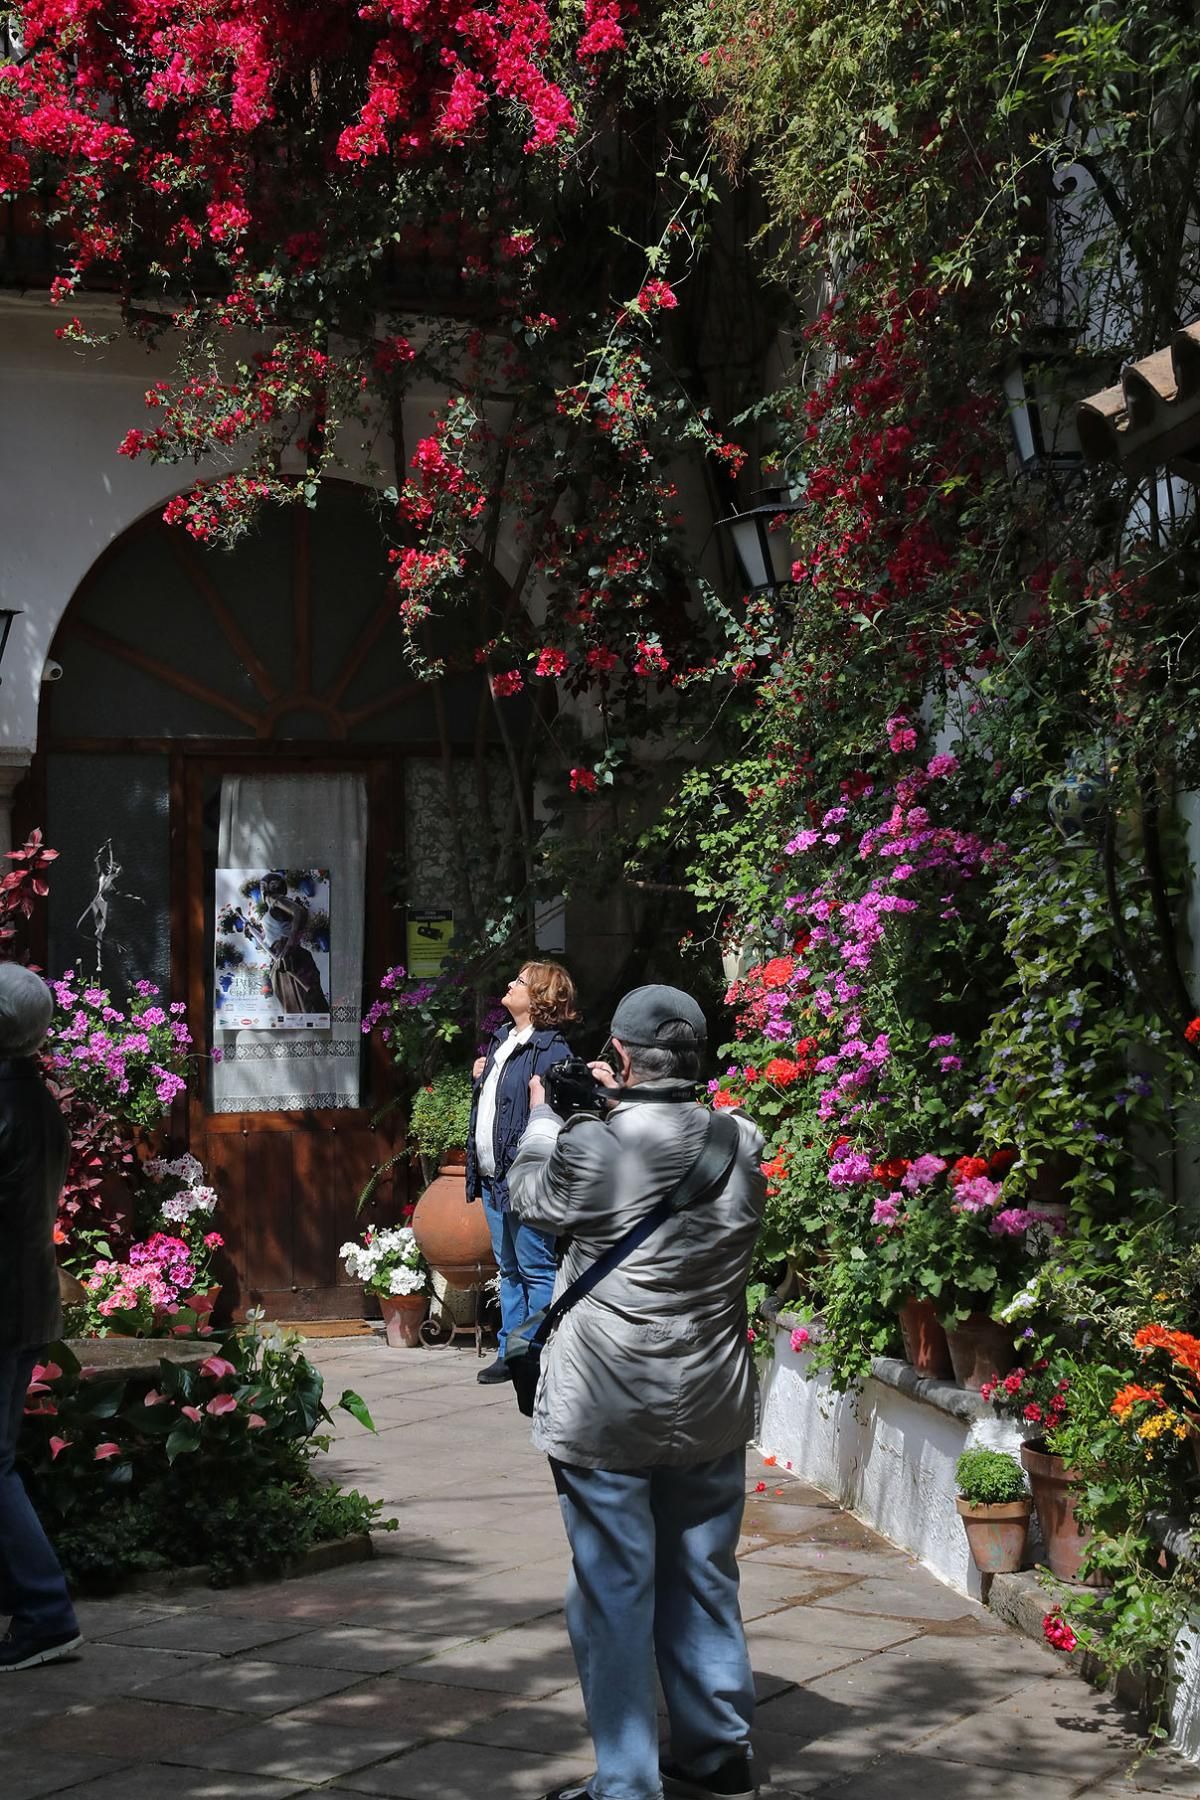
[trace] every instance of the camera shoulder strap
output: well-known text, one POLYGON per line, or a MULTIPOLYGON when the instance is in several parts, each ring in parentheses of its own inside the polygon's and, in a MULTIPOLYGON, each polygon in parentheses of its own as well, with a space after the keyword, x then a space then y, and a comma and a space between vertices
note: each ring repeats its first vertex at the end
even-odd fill
POLYGON ((514 1338, 523 1338, 531 1349, 542 1347, 556 1324, 567 1311, 596 1288, 599 1283, 674 1214, 684 1210, 706 1196, 727 1178, 736 1158, 741 1136, 735 1120, 727 1112, 719 1111, 710 1115, 702 1148, 688 1170, 660 1201, 604 1252, 541 1314, 536 1315, 509 1337, 510 1347, 514 1338))

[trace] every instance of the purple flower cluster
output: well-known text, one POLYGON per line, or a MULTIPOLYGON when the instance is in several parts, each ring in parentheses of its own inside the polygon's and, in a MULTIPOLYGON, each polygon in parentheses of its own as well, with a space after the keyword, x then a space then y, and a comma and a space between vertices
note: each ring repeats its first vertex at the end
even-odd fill
POLYGON ((108 991, 92 984, 79 991, 74 970, 50 984, 59 1009, 47 1040, 46 1054, 50 1069, 65 1083, 99 1107, 146 1125, 155 1123, 187 1087, 182 1070, 193 1040, 182 1016, 186 1009, 183 1002, 173 1002, 165 1009, 157 1000, 159 990, 147 980, 138 983, 128 1012, 113 1005, 108 991))

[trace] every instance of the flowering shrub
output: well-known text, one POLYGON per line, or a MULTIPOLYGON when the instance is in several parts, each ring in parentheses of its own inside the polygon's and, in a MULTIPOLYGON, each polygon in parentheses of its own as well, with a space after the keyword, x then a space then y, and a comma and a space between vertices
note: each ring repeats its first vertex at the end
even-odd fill
MULTIPOLYGON (((343 1495, 316 1482, 309 1467, 313 1455, 328 1442, 319 1429, 332 1418, 324 1403, 322 1377, 302 1353, 300 1337, 264 1326, 261 1315, 253 1315, 195 1366, 162 1360, 152 1387, 112 1380, 82 1365, 65 1345, 55 1346, 31 1385, 19 1447, 24 1478, 72 1579, 111 1584, 129 1569, 205 1562, 217 1580, 282 1562, 319 1536, 340 1536, 377 1523, 378 1507, 357 1494, 343 1495)), ((337 1405, 374 1429, 361 1398, 347 1389, 337 1405)))
POLYGON ((157 1231, 147 1241, 131 1244, 124 1262, 100 1258, 82 1284, 88 1294, 88 1325, 101 1334, 112 1330, 124 1335, 208 1335, 207 1314, 211 1312, 209 1262, 225 1241, 217 1231, 194 1234, 195 1242, 157 1231))
POLYGON ((1038 1428, 1039 1432, 1053 1432, 1064 1423, 1068 1412, 1071 1382, 1057 1361, 1049 1358, 1038 1358, 1027 1367, 1018 1367, 1003 1376, 994 1376, 981 1386, 981 1398, 992 1403, 998 1412, 1016 1418, 1026 1425, 1038 1428))
POLYGON ((429 1272, 410 1226, 376 1228, 368 1226, 359 1242, 346 1242, 338 1252, 349 1275, 365 1284, 369 1291, 383 1295, 413 1295, 427 1292, 429 1288, 429 1272))
POLYGON ((157 1123, 186 1088, 184 1072, 192 1038, 182 1016, 186 1009, 183 1002, 159 1003, 159 991, 151 982, 140 982, 126 1011, 114 1006, 108 990, 71 971, 51 985, 59 1010, 45 1044, 46 1062, 58 1085, 68 1088, 91 1108, 145 1127, 157 1123))

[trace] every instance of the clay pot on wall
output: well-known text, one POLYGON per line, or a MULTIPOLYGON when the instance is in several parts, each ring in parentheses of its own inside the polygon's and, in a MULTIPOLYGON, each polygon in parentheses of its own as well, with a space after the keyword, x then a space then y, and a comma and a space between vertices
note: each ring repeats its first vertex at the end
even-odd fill
POLYGON ((414 1348, 420 1345, 420 1329, 428 1313, 428 1296, 424 1294, 402 1295, 377 1294, 385 1329, 386 1341, 391 1348, 414 1348))
POLYGON ((497 1270, 482 1202, 468 1203, 466 1196, 465 1166, 457 1166, 444 1157, 438 1173, 422 1195, 410 1221, 418 1246, 428 1263, 454 1288, 478 1287, 497 1270))
POLYGON ((995 1376, 1007 1374, 1016 1364, 1017 1357, 1009 1328, 981 1313, 973 1313, 957 1327, 947 1330, 946 1335, 955 1379, 969 1391, 978 1392, 986 1382, 995 1376))
POLYGON ((1011 1573, 1019 1570, 1024 1560, 1032 1502, 1028 1498, 1012 1502, 991 1504, 975 1503, 960 1497, 956 1498, 956 1506, 964 1525, 971 1555, 977 1569, 983 1574, 1011 1573))
MULTIPOLYGON (((1089 1534, 1078 1525, 1076 1518, 1076 1472, 1068 1469, 1063 1458, 1027 1443, 1020 1450, 1021 1462, 1026 1471, 1045 1549, 1048 1566, 1054 1575, 1063 1580, 1078 1581, 1080 1563, 1089 1534)), ((1102 1577, 1089 1577, 1088 1585, 1100 1587, 1109 1585, 1102 1577)))
POLYGON ((910 1297, 899 1309, 898 1315, 905 1355, 917 1373, 935 1379, 950 1379, 953 1374, 946 1334, 938 1319, 932 1301, 910 1297))

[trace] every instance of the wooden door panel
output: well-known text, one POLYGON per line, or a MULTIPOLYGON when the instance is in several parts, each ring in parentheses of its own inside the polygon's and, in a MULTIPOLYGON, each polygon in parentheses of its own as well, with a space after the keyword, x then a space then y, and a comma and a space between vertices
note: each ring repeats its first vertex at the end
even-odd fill
POLYGON ((228 1115, 215 1122, 221 1128, 207 1132, 201 1156, 219 1183, 226 1248, 222 1273, 234 1314, 242 1317, 249 1306, 264 1306, 271 1317, 313 1319, 362 1316, 361 1288, 345 1274, 337 1254, 342 1243, 358 1234, 367 1218, 386 1223, 398 1218, 407 1195, 406 1170, 383 1178, 361 1220, 356 1213, 357 1198, 374 1168, 391 1153, 387 1137, 349 1113, 331 1121, 327 1115, 304 1115, 288 1129, 260 1129, 260 1115, 235 1126, 228 1115))
MULTIPOLYGON (((219 1222, 227 1247, 219 1265, 225 1300, 237 1317, 259 1305, 273 1318, 314 1320, 363 1316, 362 1289, 347 1277, 336 1253, 345 1240, 357 1236, 368 1219, 387 1224, 400 1218, 408 1195, 407 1171, 402 1165, 383 1179, 360 1220, 356 1200, 375 1168, 388 1161, 394 1149, 395 1116, 376 1128, 369 1108, 211 1114, 207 1096, 196 1088, 189 1107, 189 1137, 221 1195, 219 1222)), ((233 770, 286 772, 339 766, 328 757, 282 755, 273 747, 269 753, 231 752, 227 758, 196 757, 177 769, 172 798, 184 825, 177 842, 178 913, 173 943, 186 961, 190 1021, 197 1044, 208 1045, 211 1035, 210 1000, 205 983, 212 952, 205 925, 205 900, 211 881, 211 851, 204 848, 206 782, 233 770)), ((367 993, 392 961, 393 912, 383 902, 385 862, 391 846, 392 772, 386 761, 359 759, 349 766, 367 767, 370 817, 366 882, 369 907, 367 993)), ((370 1049, 374 1095, 389 1092, 392 1074, 383 1046, 373 1042, 370 1049)))

